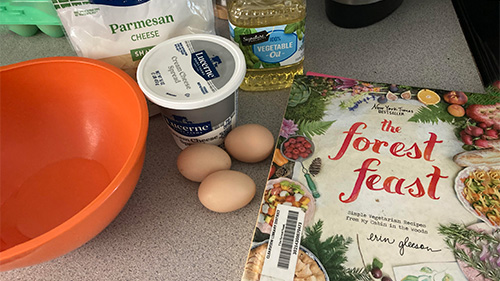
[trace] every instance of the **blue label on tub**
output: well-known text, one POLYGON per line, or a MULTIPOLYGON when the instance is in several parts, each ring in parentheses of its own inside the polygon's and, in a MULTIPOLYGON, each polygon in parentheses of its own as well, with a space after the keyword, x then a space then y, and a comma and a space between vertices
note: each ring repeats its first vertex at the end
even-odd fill
MULTIPOLYGON (((92 4, 98 4, 114 6, 133 6, 145 3, 149 1, 150 0, 90 0, 89 2, 92 4)), ((66 2, 64 1, 59 1, 62 2, 66 2)))
POLYGON ((268 41, 261 43, 253 45, 252 49, 255 55, 262 61, 266 63, 277 63, 285 60, 292 56, 297 50, 297 35, 294 33, 286 33, 282 30, 275 30, 270 33, 268 41))
POLYGON ((210 121, 206 122, 198 123, 193 123, 186 118, 181 116, 173 115, 174 120, 166 117, 165 118, 166 121, 171 128, 177 132, 185 136, 194 137, 199 136, 212 131, 212 126, 210 121))
POLYGON ((194 70, 207 81, 216 78, 220 76, 216 68, 222 62, 219 56, 215 56, 211 58, 208 55, 204 50, 196 52, 191 55, 191 63, 194 70))
POLYGON ((181 54, 185 56, 187 56, 188 55, 185 49, 183 44, 181 43, 176 43, 175 46, 176 50, 181 54))

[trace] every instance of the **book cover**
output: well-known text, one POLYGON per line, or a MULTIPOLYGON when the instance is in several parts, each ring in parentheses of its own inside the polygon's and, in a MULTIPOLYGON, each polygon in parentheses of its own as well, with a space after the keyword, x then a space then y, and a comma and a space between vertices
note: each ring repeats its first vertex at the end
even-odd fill
POLYGON ((500 91, 492 87, 482 94, 362 81, 333 76, 297 75, 292 87, 262 201, 242 280, 405 280, 500 280, 500 91))

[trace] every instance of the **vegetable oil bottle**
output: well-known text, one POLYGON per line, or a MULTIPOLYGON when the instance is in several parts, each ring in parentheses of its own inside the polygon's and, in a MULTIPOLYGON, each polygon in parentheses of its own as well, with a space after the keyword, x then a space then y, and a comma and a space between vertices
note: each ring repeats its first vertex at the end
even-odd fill
POLYGON ((306 5, 306 0, 230 0, 227 4, 230 33, 232 39, 239 45, 245 56, 247 67, 246 77, 240 86, 241 89, 249 91, 262 91, 282 89, 290 87, 296 74, 303 74, 303 69, 306 5))

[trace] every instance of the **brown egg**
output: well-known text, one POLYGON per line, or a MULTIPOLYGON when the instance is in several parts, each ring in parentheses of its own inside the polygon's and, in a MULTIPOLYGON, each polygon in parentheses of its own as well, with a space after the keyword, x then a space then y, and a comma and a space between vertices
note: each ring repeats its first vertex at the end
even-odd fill
POLYGON ((230 169, 231 165, 231 158, 223 149, 215 145, 205 144, 193 144, 184 149, 178 156, 177 161, 177 168, 182 175, 191 181, 200 182, 208 175, 216 171, 230 169))
POLYGON ((198 192, 198 197, 201 203, 207 208, 215 212, 219 212, 221 213, 234 211, 243 207, 249 203, 253 198, 256 192, 256 186, 253 180, 247 175, 241 172, 232 170, 221 170, 208 175, 201 183, 198 192))
POLYGON ((231 156, 240 161, 248 163, 254 163, 259 162, 265 159, 273 152, 275 145, 274 138, 271 132, 263 126, 258 124, 246 124, 235 128, 229 132, 225 139, 224 144, 227 151, 231 156))

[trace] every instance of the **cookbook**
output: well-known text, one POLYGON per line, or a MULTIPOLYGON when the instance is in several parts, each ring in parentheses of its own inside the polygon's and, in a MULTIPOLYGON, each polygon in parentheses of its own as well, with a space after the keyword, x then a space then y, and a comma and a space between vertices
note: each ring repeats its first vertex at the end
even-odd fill
POLYGON ((432 280, 500 280, 500 90, 490 86, 485 94, 362 81, 326 75, 309 74, 295 77, 281 127, 243 274, 241 280, 328 280, 337 281, 362 280, 403 281, 432 280))

